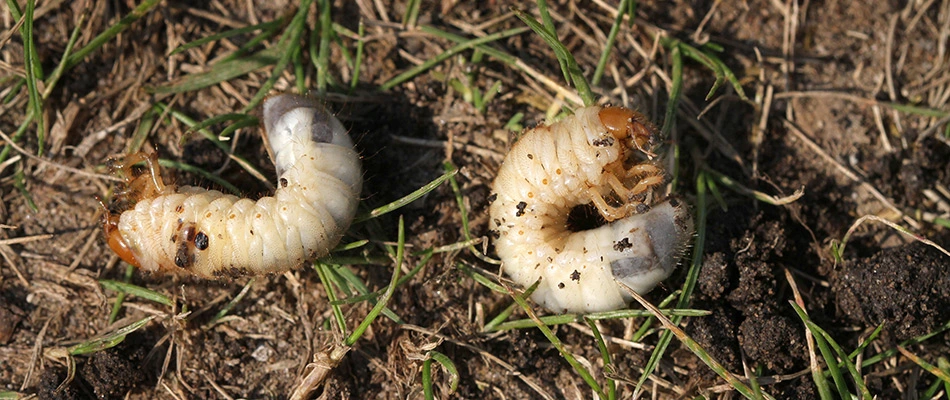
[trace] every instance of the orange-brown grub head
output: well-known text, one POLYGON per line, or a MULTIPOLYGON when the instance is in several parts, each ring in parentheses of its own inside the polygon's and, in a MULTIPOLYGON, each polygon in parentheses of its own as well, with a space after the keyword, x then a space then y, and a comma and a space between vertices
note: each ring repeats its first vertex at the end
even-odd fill
POLYGON ((650 148, 654 145, 654 138, 656 134, 656 130, 652 123, 643 115, 637 112, 623 107, 615 106, 603 107, 599 113, 600 121, 607 129, 609 133, 618 139, 622 139, 631 138, 636 148, 645 154, 652 157, 653 153, 650 152, 650 148))
POLYGON ((103 227, 103 231, 108 243, 109 247, 126 262, 136 267, 141 267, 139 262, 136 259, 131 249, 123 238, 118 230, 119 214, 112 214, 107 211, 104 218, 103 227))

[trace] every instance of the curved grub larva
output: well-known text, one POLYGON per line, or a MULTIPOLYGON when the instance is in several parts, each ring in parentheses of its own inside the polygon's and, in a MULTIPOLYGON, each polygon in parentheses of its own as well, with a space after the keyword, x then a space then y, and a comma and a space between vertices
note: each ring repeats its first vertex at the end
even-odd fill
POLYGON ((692 233, 692 221, 686 206, 675 198, 655 205, 654 190, 665 182, 663 169, 649 161, 655 156, 648 150, 654 145, 655 130, 643 115, 621 107, 594 107, 579 108, 574 114, 556 123, 527 130, 513 146, 495 178, 490 213, 496 251, 503 263, 503 269, 516 282, 526 287, 541 278, 541 282, 531 298, 553 312, 595 312, 623 308, 631 298, 613 279, 618 279, 640 293, 647 292, 672 273, 692 233), (608 222, 598 228, 574 232, 569 229, 569 215, 573 208, 592 204, 608 222))
POLYGON ((268 98, 263 104, 263 119, 269 151, 274 158, 278 177, 275 194, 256 201, 198 187, 166 185, 162 182, 155 154, 136 153, 112 162, 113 167, 124 170, 127 181, 126 189, 118 195, 112 205, 127 209, 107 214, 104 227, 109 246, 127 262, 145 270, 197 275, 206 278, 246 274, 262 274, 289 270, 328 253, 340 240, 354 217, 362 184, 360 160, 344 127, 314 99, 300 95, 284 94, 268 98), (144 160, 149 171, 132 179, 131 165, 144 160))

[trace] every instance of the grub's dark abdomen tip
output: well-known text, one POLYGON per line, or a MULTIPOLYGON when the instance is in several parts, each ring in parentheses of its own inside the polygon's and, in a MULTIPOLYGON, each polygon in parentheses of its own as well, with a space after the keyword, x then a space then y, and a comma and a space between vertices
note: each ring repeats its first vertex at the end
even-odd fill
POLYGON ((321 143, 329 143, 333 141, 333 129, 330 123, 330 116, 323 106, 316 100, 310 97, 294 94, 282 94, 266 98, 263 107, 263 118, 265 129, 272 141, 274 135, 284 134, 280 131, 287 129, 291 129, 295 126, 309 126, 310 130, 309 135, 314 142, 321 143), (290 118, 298 119, 298 124, 291 123, 290 118))

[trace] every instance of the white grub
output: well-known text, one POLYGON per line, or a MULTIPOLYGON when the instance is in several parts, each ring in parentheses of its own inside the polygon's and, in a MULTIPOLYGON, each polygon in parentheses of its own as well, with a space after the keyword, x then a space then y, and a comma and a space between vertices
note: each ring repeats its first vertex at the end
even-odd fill
POLYGON ((275 273, 297 268, 307 261, 324 256, 337 245, 354 217, 362 184, 360 160, 344 127, 314 99, 300 95, 282 94, 266 99, 263 106, 263 119, 269 151, 273 155, 278 175, 277 188, 273 196, 252 200, 198 187, 165 185, 162 181, 155 154, 135 153, 112 164, 125 171, 128 188, 117 197, 119 203, 134 203, 134 208, 107 215, 104 229, 110 246, 126 261, 148 271, 158 271, 212 278, 234 275, 275 273), (131 179, 131 164, 145 160, 150 171, 131 179))
POLYGON ((692 222, 688 208, 677 198, 656 202, 654 190, 664 183, 664 171, 651 161, 655 130, 642 115, 621 107, 595 107, 578 108, 575 114, 553 124, 527 130, 509 152, 493 184, 493 201, 489 209, 496 251, 503 263, 503 269, 516 283, 527 287, 542 279, 531 299, 553 312, 589 313, 624 308, 632 298, 614 279, 620 280, 641 294, 648 292, 673 272, 693 232, 692 222), (574 232, 568 228, 568 217, 574 207, 592 204, 608 222, 597 228, 574 232))

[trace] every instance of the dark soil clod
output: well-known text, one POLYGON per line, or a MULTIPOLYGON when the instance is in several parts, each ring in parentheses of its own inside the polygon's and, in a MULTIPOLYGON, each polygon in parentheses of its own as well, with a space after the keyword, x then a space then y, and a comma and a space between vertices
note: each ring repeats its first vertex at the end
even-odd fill
POLYGON ((846 262, 836 273, 832 281, 839 309, 854 322, 866 326, 875 326, 883 322, 885 338, 901 341, 927 333, 950 319, 950 259, 937 250, 919 242, 881 251, 868 258, 846 262))

